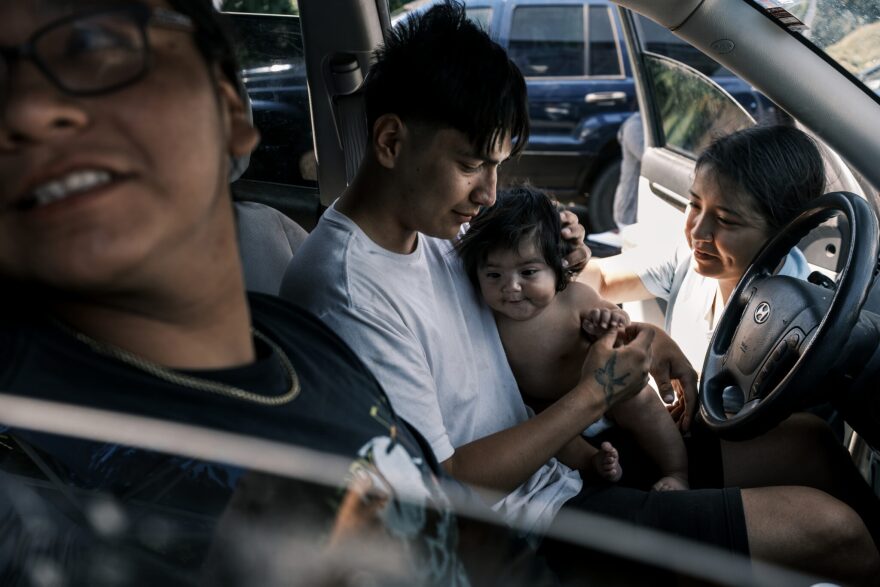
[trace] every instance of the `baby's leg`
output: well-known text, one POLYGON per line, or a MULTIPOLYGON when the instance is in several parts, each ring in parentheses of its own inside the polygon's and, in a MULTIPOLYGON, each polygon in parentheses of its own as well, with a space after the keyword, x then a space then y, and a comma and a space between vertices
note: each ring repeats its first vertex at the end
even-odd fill
POLYGON ((658 490, 688 489, 688 470, 686 449, 680 433, 662 402, 653 389, 646 386, 640 393, 628 400, 620 403, 611 410, 611 414, 620 427, 632 434, 637 443, 658 466, 663 476, 653 487, 658 490))

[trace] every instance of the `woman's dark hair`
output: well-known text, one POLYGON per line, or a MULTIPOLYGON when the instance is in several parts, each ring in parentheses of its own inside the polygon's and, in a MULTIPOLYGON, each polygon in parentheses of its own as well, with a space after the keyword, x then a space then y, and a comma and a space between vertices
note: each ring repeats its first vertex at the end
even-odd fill
POLYGON ((772 229, 779 229, 791 220, 813 199, 824 193, 826 183, 824 162, 815 140, 794 127, 775 125, 748 128, 717 139, 697 158, 696 169, 709 169, 722 187, 737 188, 750 196, 756 209, 772 229))
POLYGON ((240 89, 239 72, 240 68, 234 48, 233 36, 232 31, 226 17, 215 8, 212 0, 167 0, 174 10, 191 18, 196 28, 194 35, 195 41, 200 52, 208 65, 218 64, 224 74, 236 87, 240 89))
POLYGON ((501 249, 517 251, 527 241, 532 240, 548 265, 552 268, 556 276, 556 291, 563 291, 569 282, 569 276, 561 264, 569 248, 560 237, 561 221, 555 202, 544 192, 526 186, 507 190, 499 194, 496 203, 480 212, 471 223, 469 229, 456 245, 456 249, 461 259, 465 270, 475 287, 479 289, 478 270, 486 261, 490 252, 501 249))
POLYGON ((442 128, 453 128, 465 134, 481 154, 489 152, 508 132, 513 142, 512 154, 518 154, 528 141, 529 125, 526 86, 523 76, 501 46, 491 40, 487 33, 466 17, 464 5, 449 0, 401 22, 390 31, 385 42, 374 54, 374 61, 364 85, 367 119, 370 131, 380 115, 394 113, 405 122, 414 122, 442 128))

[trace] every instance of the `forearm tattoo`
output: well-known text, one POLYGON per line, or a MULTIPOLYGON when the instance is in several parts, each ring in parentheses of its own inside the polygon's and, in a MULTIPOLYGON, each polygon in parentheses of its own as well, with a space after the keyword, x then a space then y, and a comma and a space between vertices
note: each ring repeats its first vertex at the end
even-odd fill
POLYGON ((615 372, 617 354, 615 351, 608 360, 604 367, 596 369, 594 375, 595 379, 604 389, 606 405, 606 409, 611 407, 611 401, 613 397, 615 388, 621 388, 626 386, 625 382, 630 373, 625 373, 618 376, 615 372))

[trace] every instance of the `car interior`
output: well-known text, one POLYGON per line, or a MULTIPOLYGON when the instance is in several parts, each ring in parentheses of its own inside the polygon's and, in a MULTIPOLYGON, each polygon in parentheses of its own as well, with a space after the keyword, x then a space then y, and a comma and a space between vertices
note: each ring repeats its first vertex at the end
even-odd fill
MULTIPOLYGON (((716 133, 754 124, 756 119, 707 76, 686 66, 674 86, 696 83, 694 92, 713 93, 701 115, 713 123, 678 134, 667 112, 698 101, 680 94, 663 92, 662 73, 680 66, 670 57, 652 52, 640 19, 657 23, 763 94, 792 122, 823 144, 830 179, 829 194, 774 239, 758 255, 737 288, 713 338, 700 383, 701 416, 724 439, 750 438, 771 428, 788 415, 811 403, 831 402, 846 422, 843 443, 880 500, 880 290, 877 286, 880 233, 877 216, 880 199, 880 95, 767 10, 767 0, 616 0, 647 136, 639 180, 639 214, 643 221, 621 231, 622 248, 650 247, 679 240, 698 150, 716 133), (797 245, 817 275, 808 282, 772 275, 781 258, 797 245), (726 414, 721 407, 721 393, 733 385, 749 399, 739 414, 726 414), (763 304, 774 309, 766 323, 756 321, 763 304)), ((262 141, 245 174, 233 183, 234 198, 275 208, 309 232, 354 176, 367 144, 365 109, 359 90, 370 66, 371 53, 393 24, 387 0, 298 0, 298 16, 229 12, 241 43, 243 76, 262 141)), ((309 481, 317 486, 334 482, 326 457, 200 429, 32 401, 0 394, 1 424, 73 438, 88 438, 309 481), (102 426, 101 418, 124 418, 131 426, 102 426)), ((556 538, 581 545, 587 551, 646 566, 646 573, 671 573, 687 584, 743 585, 805 585, 811 580, 784 569, 745 566, 742 560, 700 545, 584 515, 567 519, 556 538)), ((69 494, 35 462, 4 462, 3 470, 31 486, 39 476, 38 490, 63 492, 69 516, 100 512, 91 496, 69 494)), ((164 581, 177 573, 157 563, 156 554, 169 546, 152 543, 149 561, 135 560, 120 573, 143 568, 164 581)), ((662 323, 662 308, 654 302, 624 306, 634 319, 662 323)), ((139 536, 168 536, 168 522, 180 512, 164 511, 168 515, 139 536)), ((141 523, 99 535, 102 545, 119 533, 136 533, 141 523)), ((193 570, 184 559, 181 584, 191 584, 193 570)), ((619 578, 601 575, 596 584, 623 584, 619 578)), ((407 584, 406 577, 386 576, 382 584, 407 584)), ((128 509, 123 515, 144 521, 152 518, 128 509)), ((92 584, 114 584, 112 576, 93 579, 92 584)), ((458 503, 465 517, 483 515, 458 503)))
MULTIPOLYGON (((849 305, 844 331, 860 335, 852 366, 836 366, 827 358, 814 362, 819 347, 835 348, 838 342, 825 340, 830 321, 826 318, 844 303, 838 291, 829 301, 809 302, 821 325, 809 327, 794 370, 776 373, 771 396, 789 387, 794 375, 807 363, 823 365, 821 375, 832 378, 823 387, 837 390, 835 400, 843 406, 856 434, 846 434, 854 453, 868 460, 860 464, 874 482, 878 494, 876 452, 866 446, 880 446, 880 403, 873 389, 872 357, 880 339, 873 325, 880 298, 873 281, 876 243, 869 242, 853 247, 876 222, 878 169, 874 162, 880 152, 880 140, 871 130, 880 120, 877 95, 867 89, 846 69, 781 24, 757 2, 683 1, 642 2, 625 0, 618 2, 647 133, 640 178, 639 207, 642 218, 651 218, 624 232, 625 246, 648 246, 679 237, 683 211, 694 172, 695 153, 716 133, 756 123, 720 89, 695 89, 699 94, 715 92, 711 100, 701 99, 702 117, 711 120, 699 130, 674 128, 675 120, 663 119, 664 113, 694 98, 680 93, 694 84, 712 86, 711 80, 663 55, 652 53, 650 43, 639 38, 644 17, 658 23, 761 92, 794 122, 824 145, 831 190, 856 194, 869 204, 864 226, 859 228, 839 210, 803 232, 798 244, 815 270, 840 283, 855 272, 863 275, 862 292, 849 305), (664 93, 658 68, 668 69, 670 62, 684 73, 664 93), (863 255, 871 259, 858 269, 852 265, 863 255), (835 89, 817 93, 817 87, 835 89)), ((299 0, 303 50, 308 81, 321 207, 330 204, 343 190, 363 151, 366 134, 357 89, 369 62, 369 54, 391 22, 386 3, 346 3, 344 7, 316 1, 299 0), (342 10, 351 18, 334 18, 342 10)), ((754 434, 743 417, 724 424, 722 434, 754 434)), ((627 308, 631 315, 657 322, 657 307, 627 308)), ((765 354, 785 339, 783 335, 755 352, 765 354)), ((798 405, 797 392, 792 392, 786 411, 798 405)), ((290 21, 290 17, 262 16, 267 21, 290 21)), ((299 219, 307 227, 312 219, 299 219)))

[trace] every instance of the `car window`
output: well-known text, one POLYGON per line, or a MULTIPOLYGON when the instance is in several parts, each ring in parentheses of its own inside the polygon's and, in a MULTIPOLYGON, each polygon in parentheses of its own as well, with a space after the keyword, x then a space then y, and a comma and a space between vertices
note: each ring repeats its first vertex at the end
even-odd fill
POLYGON ((723 76, 733 76, 734 74, 706 55, 688 43, 677 37, 670 31, 662 26, 640 15, 636 15, 634 22, 642 46, 645 51, 672 58, 685 64, 710 77, 723 76))
POLYGON ((467 7, 466 12, 467 16, 473 21, 480 25, 485 31, 490 32, 490 25, 492 17, 492 9, 487 7, 467 7))
POLYGON ((612 19, 608 7, 602 6, 590 6, 589 11, 589 74, 593 76, 622 76, 622 65, 612 19))
POLYGON ((296 16, 273 17, 239 14, 232 21, 240 40, 240 58, 244 83, 250 97, 255 125, 261 133, 260 144, 252 156, 249 167, 242 178, 277 183, 316 187, 316 173, 308 93, 300 21, 296 16))
POLYGON ((298 4, 296 0, 221 0, 222 10, 230 12, 240 12, 266 14, 273 14, 294 15, 298 14, 298 4))
POLYGON ((691 67, 669 58, 653 54, 645 54, 646 76, 653 98, 653 105, 663 133, 660 144, 689 156, 694 157, 716 138, 755 125, 754 121, 738 102, 708 78, 691 67))
POLYGON ((582 6, 569 5, 565 6, 519 6, 513 12, 509 46, 509 55, 527 77, 560 77, 581 76, 585 75, 585 66, 584 19, 582 6))
MULTIPOLYGON (((334 539, 344 537, 348 529, 339 522, 344 510, 334 511, 344 498, 344 484, 331 484, 313 476, 303 478, 252 470, 237 465, 120 445, 22 430, 0 433, 0 517, 4 522, 4 532, 0 539, 0 578, 5 586, 10 576, 55 577, 52 581, 22 582, 28 585, 154 585, 239 584, 279 585, 288 583, 275 578, 276 573, 334 575, 353 553, 333 546, 334 539), (274 551, 285 551, 284 557, 273 556, 274 551)), ((370 553, 378 562, 369 573, 359 557, 350 558, 351 567, 371 577, 372 584, 391 585, 418 584, 418 578, 403 573, 400 553, 387 543, 370 553)), ((326 454, 326 467, 343 473, 347 468, 326 454)), ((372 550, 372 546, 359 541, 355 548, 372 550)))
POLYGON ((785 8, 795 17, 801 21, 804 26, 790 27, 792 31, 817 49, 823 51, 840 66, 859 78, 867 72, 880 66, 880 4, 875 0, 823 0, 819 1, 799 0, 791 0, 785 4, 785 8))
MULTIPOLYGON (((437 479, 437 489, 449 499, 429 500, 419 487, 398 485, 394 494, 387 494, 382 471, 365 461, 236 434, 111 412, 47 404, 38 428, 5 425, 11 411, 19 423, 33 419, 22 410, 7 410, 0 422, 0 575, 3 585, 88 585, 96 587, 123 585, 433 585, 441 582, 432 573, 449 562, 451 554, 463 562, 474 584, 487 584, 501 572, 503 585, 557 584, 517 533, 494 517, 485 505, 454 483, 437 479), (434 525, 449 523, 455 532, 437 541, 418 529, 426 518, 434 525), (433 570, 410 564, 433 557, 433 570), (57 426, 71 431, 70 435, 50 431, 57 426), (116 442, 122 436, 131 440, 123 445, 116 442)), ((584 565, 582 580, 602 577, 604 586, 643 584, 661 574, 699 584, 720 570, 746 584, 752 568, 747 559, 671 536, 635 549, 607 536, 631 536, 637 529, 620 521, 595 517, 583 512, 560 512, 561 527, 579 529, 550 535, 561 545, 598 564, 584 565), (675 551, 695 552, 714 561, 709 567, 676 560, 675 551), (602 564, 618 569, 609 581, 602 564)), ((778 585, 795 585, 783 572, 767 569, 778 585)), ((387 475, 400 465, 393 458, 382 465, 387 475)), ((20 400, 4 396, 6 408, 20 400)))

